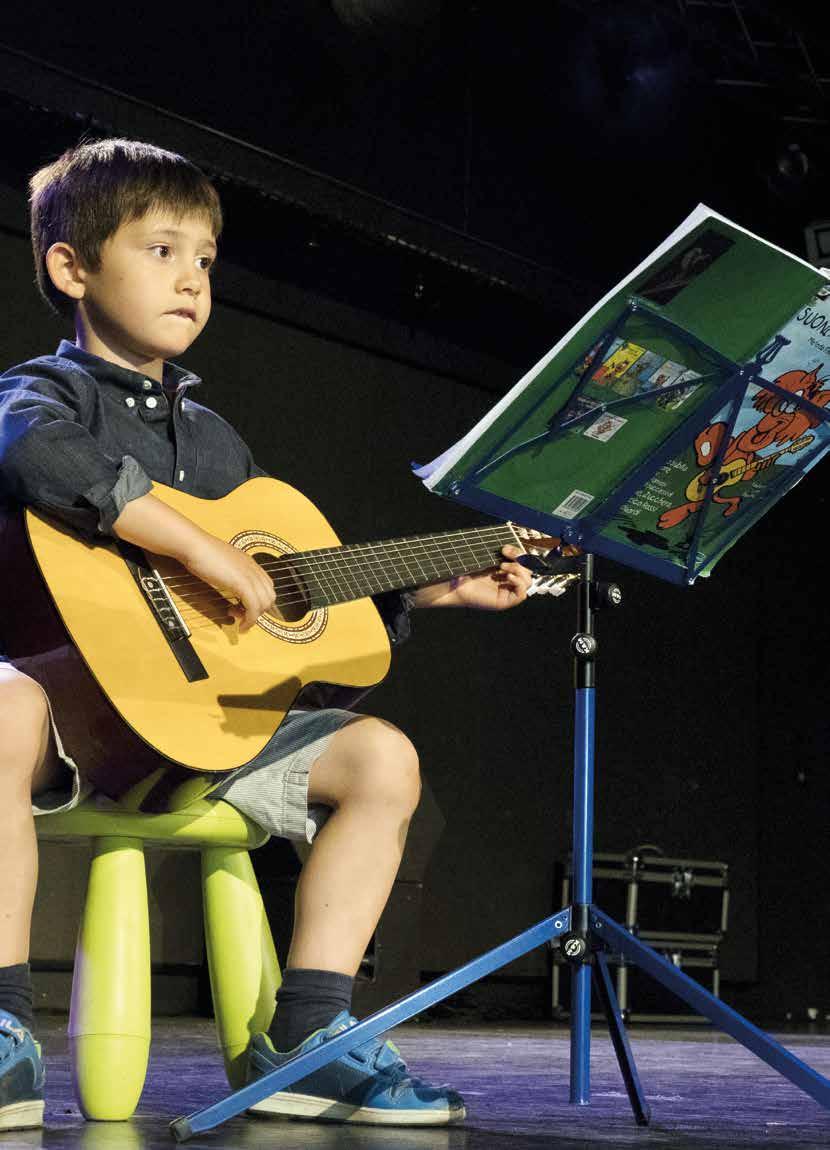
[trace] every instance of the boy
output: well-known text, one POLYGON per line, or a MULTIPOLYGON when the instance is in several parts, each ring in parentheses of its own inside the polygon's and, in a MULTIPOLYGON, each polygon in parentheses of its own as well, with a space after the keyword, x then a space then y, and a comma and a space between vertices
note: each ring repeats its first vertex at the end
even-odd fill
MULTIPOLYGON (((220 417, 189 399, 197 379, 174 364, 203 330, 211 311, 210 274, 223 221, 216 191, 199 170, 178 155, 132 140, 108 140, 78 145, 31 180, 32 240, 40 292, 53 309, 74 319, 75 342, 62 341, 56 353, 12 368, 0 378, 0 490, 11 509, 30 503, 56 515, 91 540, 107 534, 179 560, 192 574, 239 600, 233 612, 242 634, 275 602, 272 582, 250 556, 197 526, 152 495, 153 480, 205 498, 218 498, 261 471, 237 433, 220 417)), ((381 720, 327 707, 292 710, 264 752, 213 791, 278 835, 314 842, 297 887, 294 931, 272 1028, 252 1041, 248 1062, 252 1078, 354 1023, 349 1011, 353 978, 390 891, 419 794, 417 755, 404 734, 381 720)), ((28 963, 29 929, 38 865, 31 807, 38 813, 38 797, 72 784, 67 806, 76 801, 93 752, 77 724, 82 703, 49 707, 45 689, 56 664, 72 669, 77 657, 69 647, 17 666, 0 661, 0 808, 4 813, 0 864, 0 1129, 41 1125, 43 1077, 39 1049, 32 1038, 32 997, 28 963)), ((446 1124, 465 1116, 460 1096, 412 1078, 390 1044, 375 1041, 258 1106, 261 1112, 400 1124, 446 1124)), ((386 597, 378 603, 394 642, 406 636, 409 607, 467 606, 502 610, 524 600, 531 576, 506 547, 504 564, 485 574, 386 597)))

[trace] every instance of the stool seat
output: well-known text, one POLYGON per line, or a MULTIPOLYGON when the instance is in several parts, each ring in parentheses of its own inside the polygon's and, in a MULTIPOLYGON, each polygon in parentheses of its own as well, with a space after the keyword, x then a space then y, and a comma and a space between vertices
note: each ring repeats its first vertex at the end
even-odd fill
POLYGON ((144 813, 137 809, 142 794, 131 794, 118 803, 94 794, 71 810, 39 815, 35 820, 38 838, 61 841, 91 839, 92 855, 85 904, 76 947, 68 1033, 76 1095, 84 1116, 98 1120, 125 1120, 133 1114, 145 1082, 151 1031, 151 990, 149 917, 144 846, 200 850, 205 940, 218 1039, 230 1085, 235 1089, 244 1084, 247 1047, 253 1034, 267 1030, 274 1012, 275 994, 281 979, 275 948, 248 851, 266 843, 269 834, 225 801, 200 798, 193 788, 179 792, 165 813, 144 813))
POLYGON ((36 821, 38 836, 50 840, 68 840, 76 838, 125 837, 140 839, 144 843, 172 848, 197 849, 204 846, 220 846, 253 849, 264 844, 269 837, 268 833, 229 804, 220 800, 198 799, 183 809, 159 814, 149 814, 125 809, 117 803, 99 796, 92 796, 73 809, 39 816, 36 821))

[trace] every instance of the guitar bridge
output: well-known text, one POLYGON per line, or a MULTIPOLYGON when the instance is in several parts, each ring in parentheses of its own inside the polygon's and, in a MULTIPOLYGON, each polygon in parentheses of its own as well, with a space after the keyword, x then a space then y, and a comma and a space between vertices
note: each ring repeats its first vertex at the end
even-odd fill
POLYGON ((162 578, 156 569, 150 566, 143 551, 134 545, 119 540, 116 545, 172 652, 189 682, 203 680, 210 677, 190 641, 191 633, 174 602, 162 578))

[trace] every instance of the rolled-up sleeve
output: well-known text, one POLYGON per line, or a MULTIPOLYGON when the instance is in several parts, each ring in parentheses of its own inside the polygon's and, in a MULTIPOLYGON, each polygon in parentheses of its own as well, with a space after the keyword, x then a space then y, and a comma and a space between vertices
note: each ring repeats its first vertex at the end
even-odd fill
POLYGON ((115 483, 110 490, 103 483, 100 489, 93 489, 85 494, 84 498, 99 510, 97 531, 101 533, 112 534, 112 526, 128 502, 149 493, 152 488, 152 483, 140 464, 131 455, 123 455, 115 483))
POLYGON ((152 483, 137 461, 128 455, 112 458, 102 451, 83 422, 84 388, 82 380, 12 376, 0 376, 0 484, 6 497, 54 515, 87 537, 108 534, 126 502, 150 491, 152 483))

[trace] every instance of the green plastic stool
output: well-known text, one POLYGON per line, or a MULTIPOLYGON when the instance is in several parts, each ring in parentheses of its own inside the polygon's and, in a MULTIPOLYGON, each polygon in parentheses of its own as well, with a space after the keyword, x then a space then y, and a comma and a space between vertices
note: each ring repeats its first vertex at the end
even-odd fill
POLYGON ((39 816, 36 820, 38 836, 46 840, 93 839, 93 851, 86 899, 76 949, 68 1033, 76 1094, 84 1116, 97 1120, 125 1120, 135 1111, 146 1078, 151 1028, 149 919, 144 844, 175 849, 195 849, 201 852, 205 938, 218 1039, 231 1087, 244 1085, 245 1054, 251 1034, 268 1029, 274 1010, 274 997, 281 978, 273 940, 248 852, 268 841, 268 834, 227 803, 199 798, 188 802, 180 787, 170 813, 147 814, 136 811, 142 795, 131 795, 126 803, 99 805, 93 797, 67 812, 39 816))

